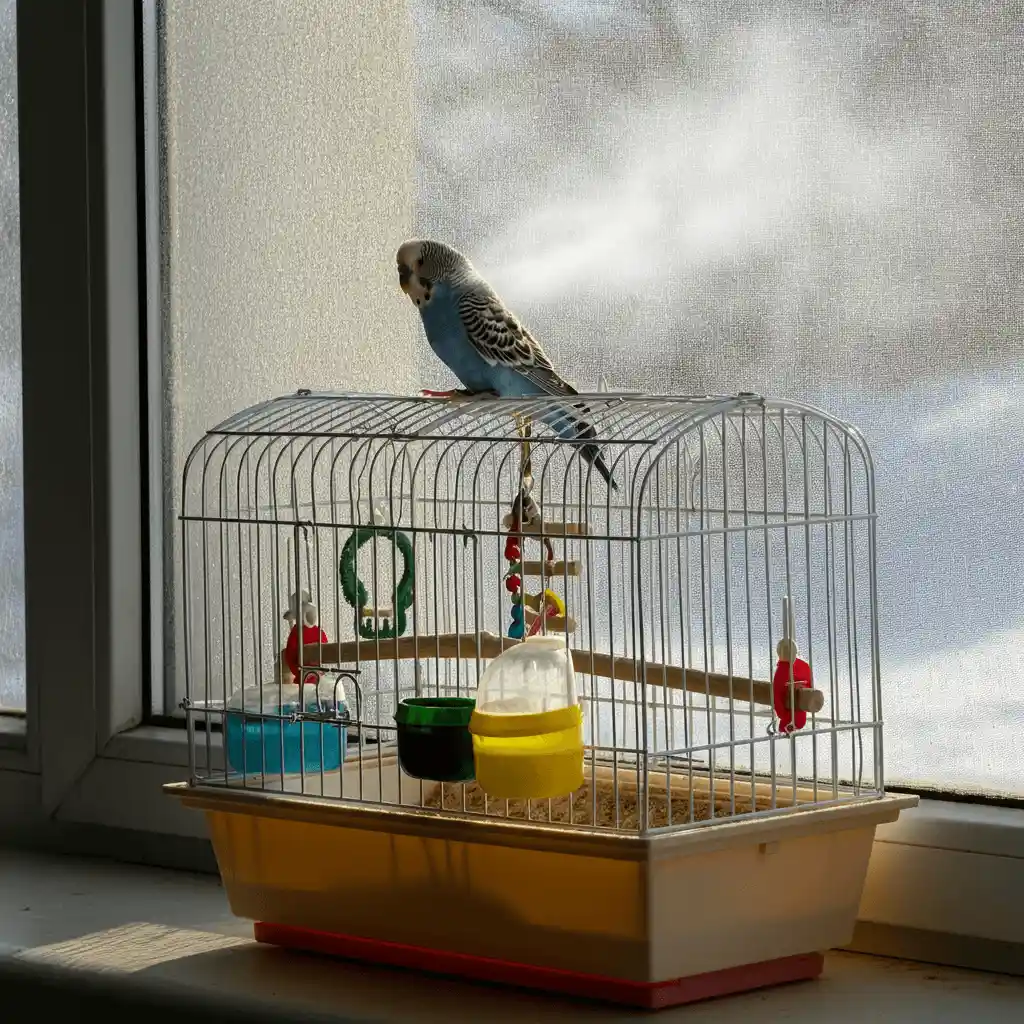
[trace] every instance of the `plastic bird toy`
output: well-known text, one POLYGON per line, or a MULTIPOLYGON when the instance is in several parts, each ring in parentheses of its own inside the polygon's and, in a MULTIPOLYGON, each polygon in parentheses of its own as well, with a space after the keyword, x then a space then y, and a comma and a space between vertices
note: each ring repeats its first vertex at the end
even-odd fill
POLYGON ((810 687, 812 683, 811 668, 802 657, 797 657, 797 643, 793 640, 782 638, 774 650, 778 655, 778 663, 775 667, 775 676, 772 682, 773 692, 775 699, 775 713, 778 717, 779 732, 790 733, 807 726, 807 712, 791 707, 790 690, 791 683, 796 687, 810 687))
POLYGON ((285 620, 293 624, 288 637, 284 651, 284 659, 294 678, 298 676, 300 667, 299 648, 299 625, 301 620, 302 627, 303 661, 306 665, 319 664, 318 646, 328 643, 327 633, 318 625, 318 610, 308 591, 304 590, 299 594, 293 594, 288 609, 283 616, 285 620))
POLYGON ((547 619, 565 615, 565 605, 558 595, 546 588, 540 596, 540 610, 527 635, 532 636, 539 632, 543 624, 547 619))

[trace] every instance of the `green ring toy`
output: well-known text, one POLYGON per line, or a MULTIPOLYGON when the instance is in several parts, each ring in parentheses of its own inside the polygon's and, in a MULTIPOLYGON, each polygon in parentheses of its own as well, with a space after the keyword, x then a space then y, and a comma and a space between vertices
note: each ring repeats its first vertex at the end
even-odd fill
POLYGON ((356 529, 343 546, 339 567, 340 581, 345 599, 355 612, 359 635, 365 639, 388 639, 400 636, 407 630, 406 612, 412 606, 414 593, 414 559, 412 545, 408 537, 394 528, 375 526, 364 526, 356 529), (368 590, 356 573, 356 560, 359 549, 375 535, 387 537, 402 556, 403 570, 392 596, 395 616, 394 625, 384 618, 382 627, 375 627, 369 617, 364 623, 361 618, 361 609, 368 604, 368 590))

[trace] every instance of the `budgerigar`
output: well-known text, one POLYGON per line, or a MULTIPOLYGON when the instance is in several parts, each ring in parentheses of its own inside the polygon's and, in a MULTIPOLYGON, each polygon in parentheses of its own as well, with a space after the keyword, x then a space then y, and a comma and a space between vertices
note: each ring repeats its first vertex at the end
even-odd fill
MULTIPOLYGON (((509 310, 464 255, 445 243, 428 240, 408 240, 397 250, 397 261, 400 286, 419 310, 428 343, 471 394, 488 393, 503 397, 571 396, 579 393, 560 377, 534 337, 509 310)), ((582 417, 557 408, 541 413, 538 417, 563 438, 596 441, 595 429, 582 417)), ((596 443, 580 445, 582 456, 596 468, 612 490, 618 489, 596 443)), ((589 412, 582 403, 573 407, 585 415, 589 412)))

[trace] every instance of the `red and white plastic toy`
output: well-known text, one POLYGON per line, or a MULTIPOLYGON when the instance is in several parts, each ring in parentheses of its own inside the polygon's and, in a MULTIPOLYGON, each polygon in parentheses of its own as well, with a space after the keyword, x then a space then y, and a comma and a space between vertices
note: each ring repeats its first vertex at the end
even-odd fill
POLYGON ((792 702, 789 698, 791 682, 795 688, 811 688, 813 679, 809 664, 797 656, 796 644, 792 640, 782 639, 777 646, 778 661, 773 680, 774 709, 778 719, 779 731, 787 734, 805 727, 808 712, 791 707, 792 702))
POLYGON ((794 624, 789 597, 784 597, 783 604, 784 636, 779 642, 776 649, 778 660, 773 680, 773 703, 780 733, 788 734, 801 729, 806 725, 807 712, 792 706, 796 702, 789 698, 791 683, 794 695, 797 688, 811 688, 813 681, 810 663, 798 657, 798 649, 794 638, 794 624))
MULTIPOLYGON (((298 677, 300 667, 299 648, 299 619, 301 614, 302 627, 303 661, 306 666, 319 664, 320 646, 328 643, 327 633, 318 625, 318 609, 311 601, 311 596, 306 590, 300 595, 293 595, 292 602, 284 618, 293 624, 284 649, 284 659, 293 677, 298 677)), ((316 673, 309 673, 303 682, 315 684, 318 680, 316 673)))

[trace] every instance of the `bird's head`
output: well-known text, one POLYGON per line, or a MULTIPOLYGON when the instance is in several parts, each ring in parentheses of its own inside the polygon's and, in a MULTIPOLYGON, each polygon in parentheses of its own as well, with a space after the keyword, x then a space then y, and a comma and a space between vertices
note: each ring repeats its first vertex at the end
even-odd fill
POLYGON ((435 286, 439 284, 455 284, 475 273, 467 258, 448 244, 430 240, 415 239, 403 243, 398 250, 396 257, 400 286, 417 307, 421 308, 430 301, 435 286))

